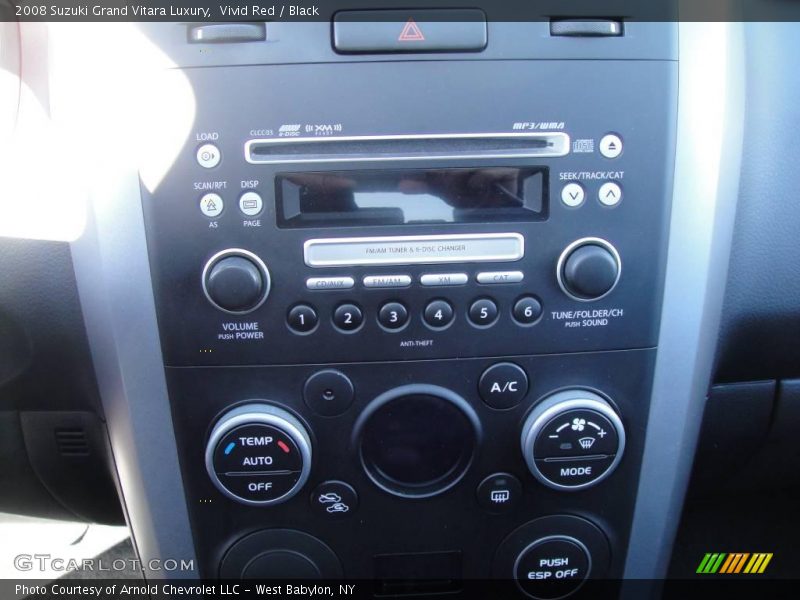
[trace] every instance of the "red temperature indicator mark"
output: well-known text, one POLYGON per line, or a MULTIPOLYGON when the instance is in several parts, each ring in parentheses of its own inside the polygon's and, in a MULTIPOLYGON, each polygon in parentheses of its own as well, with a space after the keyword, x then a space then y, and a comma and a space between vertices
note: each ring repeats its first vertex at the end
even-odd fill
POLYGON ((286 453, 290 453, 290 449, 288 445, 284 442, 280 440, 276 443, 281 449, 283 451, 286 453))
POLYGON ((424 41, 425 38, 421 30, 413 18, 409 18, 405 24, 397 40, 403 42, 412 41, 424 41))

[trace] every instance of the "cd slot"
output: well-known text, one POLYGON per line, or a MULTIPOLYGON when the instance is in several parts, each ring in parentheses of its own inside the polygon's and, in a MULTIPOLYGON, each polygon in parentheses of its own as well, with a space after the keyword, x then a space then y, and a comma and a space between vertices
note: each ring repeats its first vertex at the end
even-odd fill
POLYGON ((450 134, 376 136, 342 136, 252 139, 245 144, 245 159, 252 164, 281 164, 323 162, 382 161, 425 159, 523 158, 564 156, 569 152, 569 135, 559 132, 547 133, 514 133, 450 134))

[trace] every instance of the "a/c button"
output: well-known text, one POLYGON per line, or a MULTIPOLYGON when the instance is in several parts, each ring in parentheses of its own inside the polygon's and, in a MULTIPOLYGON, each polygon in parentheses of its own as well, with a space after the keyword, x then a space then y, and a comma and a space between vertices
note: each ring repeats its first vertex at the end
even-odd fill
POLYGON ((524 370, 514 363, 498 363, 488 368, 481 376, 479 382, 479 393, 484 402, 491 407, 497 409, 509 409, 519 404, 528 392, 528 378, 524 370))

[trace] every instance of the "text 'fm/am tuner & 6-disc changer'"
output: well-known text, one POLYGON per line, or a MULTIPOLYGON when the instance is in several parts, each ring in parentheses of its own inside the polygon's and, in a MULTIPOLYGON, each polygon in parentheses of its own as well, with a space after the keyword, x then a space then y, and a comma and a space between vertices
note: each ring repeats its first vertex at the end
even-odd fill
POLYGON ((195 130, 159 187, 143 192, 144 213, 169 392, 198 560, 204 577, 369 578, 380 596, 458 591, 464 578, 513 580, 513 590, 538 598, 562 598, 592 579, 621 576, 637 484, 657 340, 665 252, 675 75, 670 61, 457 61, 433 60, 256 66, 183 70, 197 97, 195 130))

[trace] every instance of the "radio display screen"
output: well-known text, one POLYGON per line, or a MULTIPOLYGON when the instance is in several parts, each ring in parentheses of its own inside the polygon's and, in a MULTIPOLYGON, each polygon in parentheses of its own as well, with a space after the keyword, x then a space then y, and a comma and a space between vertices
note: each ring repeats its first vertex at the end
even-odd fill
POLYGON ((538 221, 547 219, 547 167, 470 167, 466 168, 401 169, 280 173, 275 177, 278 227, 287 228, 454 223, 538 221))

